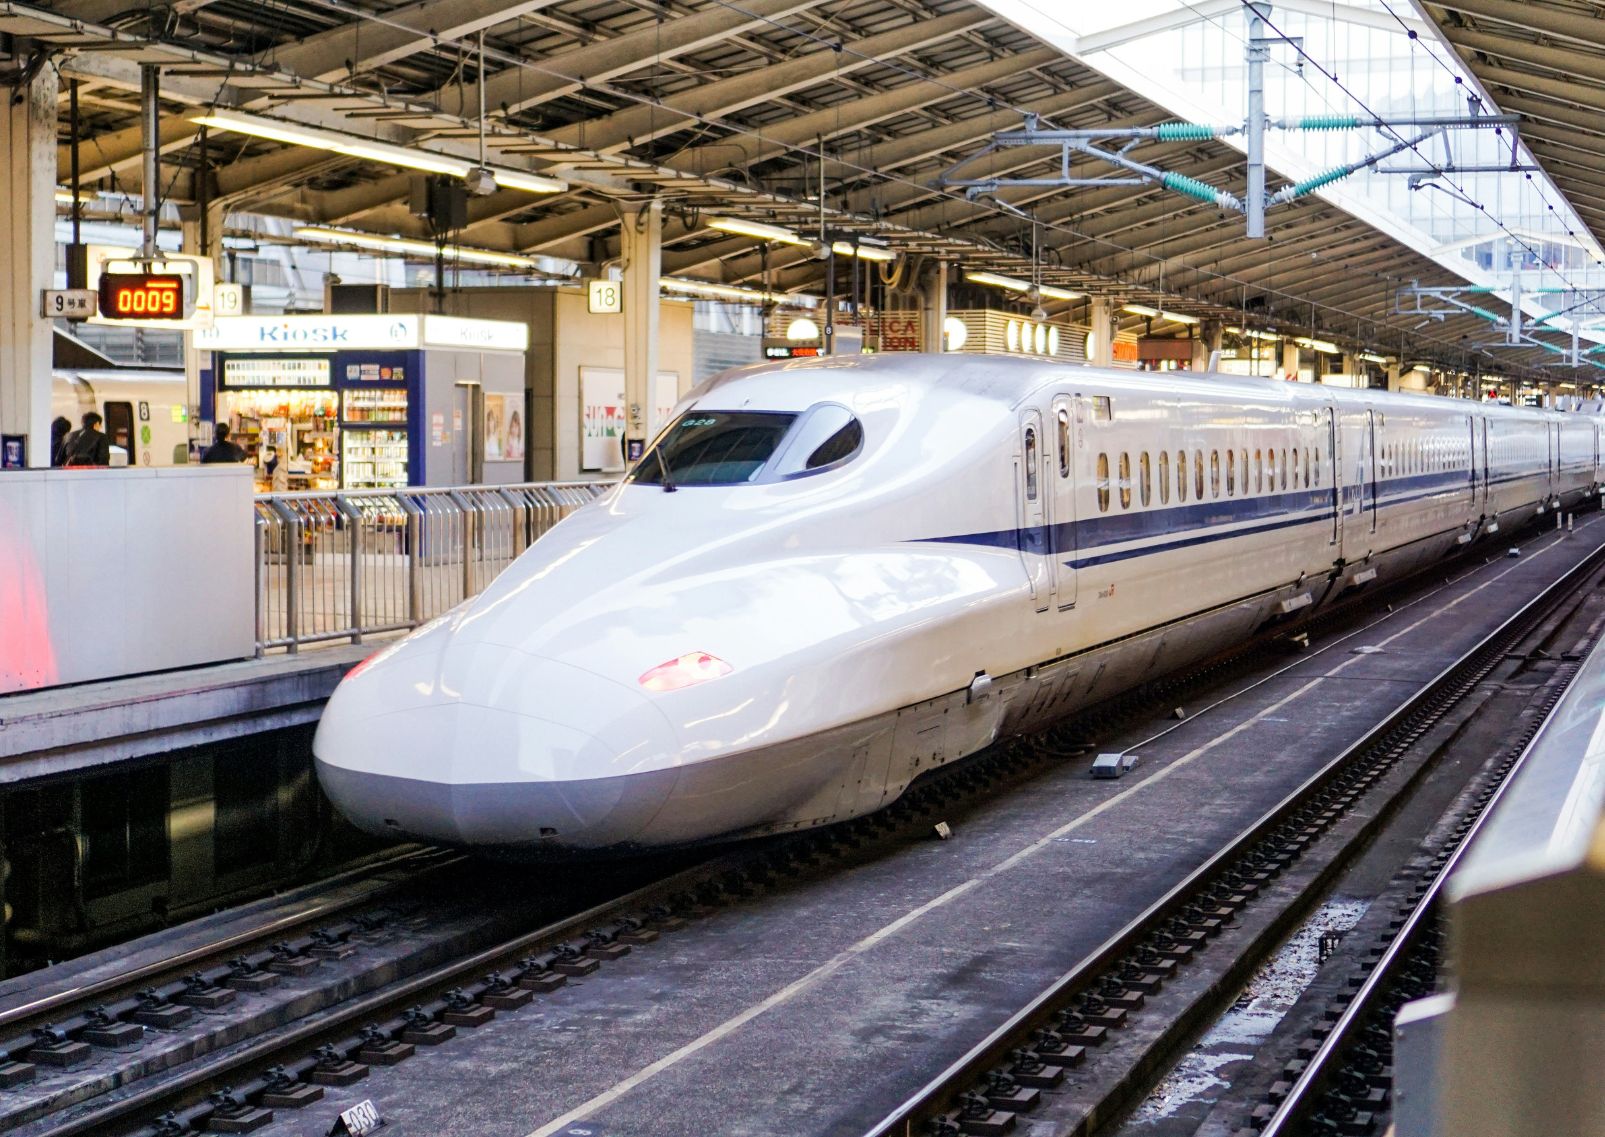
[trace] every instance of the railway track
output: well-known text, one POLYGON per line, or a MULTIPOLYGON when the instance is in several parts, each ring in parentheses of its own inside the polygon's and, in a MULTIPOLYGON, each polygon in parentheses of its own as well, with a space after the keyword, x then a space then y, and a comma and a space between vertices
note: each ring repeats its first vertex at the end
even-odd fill
MULTIPOLYGON (((390 1065, 535 998, 715 909, 745 902, 782 881, 829 871, 923 832, 963 800, 991 794, 1084 747, 1110 725, 1165 707, 1276 649, 1270 635, 1181 674, 1139 688, 1030 739, 1015 740, 921 782, 893 808, 845 826, 728 849, 679 871, 643 872, 641 885, 597 903, 573 906, 556 919, 530 922, 494 940, 435 937, 431 948, 407 947, 405 920, 380 928, 355 920, 287 941, 284 928, 246 944, 170 961, 171 966, 105 980, 93 990, 12 1012, 0 1044, 13 1065, 47 1057, 52 1046, 90 1060, 76 1078, 73 1065, 46 1066, 51 1084, 29 1098, 27 1083, 14 1079, 0 1096, 0 1121, 29 1135, 137 1132, 247 1131, 279 1112, 311 1105, 327 1086, 349 1085, 375 1066, 390 1065), (246 977, 281 977, 282 1009, 242 1028, 216 1000, 221 992, 241 992, 254 1005, 265 999, 246 977), (156 1060, 118 1043, 118 1024, 129 1023, 167 1047, 156 1060), (227 965, 206 966, 228 953, 227 965)), ((1416 592, 1418 600, 1434 594, 1418 580, 1335 607, 1322 623, 1351 619, 1356 611, 1416 592)), ((437 922, 437 913, 420 909, 413 926, 437 922)), ((0 1065, 0 1089, 7 1087, 7 1065, 0 1065)))
MULTIPOLYGON (((1287 936, 1429 770, 1434 751, 1448 742, 1478 687, 1523 643, 1549 634, 1598 585, 1605 559, 1601 548, 1566 573, 1188 876, 867 1131, 867 1137, 923 1134, 982 1137, 1010 1133, 1028 1120, 1032 1132, 1081 1135, 1111 1131, 1287 936)), ((1407 881, 1387 939, 1368 952, 1366 972, 1354 979, 1355 994, 1288 1057, 1283 1080, 1268 1093, 1273 1101, 1241 1114, 1234 1130, 1246 1137, 1356 1136, 1377 1131, 1387 1112, 1391 1014, 1403 1000, 1429 992, 1435 977, 1436 901, 1447 873, 1541 720, 1539 714, 1483 773, 1486 783, 1449 829, 1450 839, 1418 868, 1419 881, 1407 881)), ((1542 693, 1545 710, 1558 700, 1570 676, 1564 673, 1542 693)))

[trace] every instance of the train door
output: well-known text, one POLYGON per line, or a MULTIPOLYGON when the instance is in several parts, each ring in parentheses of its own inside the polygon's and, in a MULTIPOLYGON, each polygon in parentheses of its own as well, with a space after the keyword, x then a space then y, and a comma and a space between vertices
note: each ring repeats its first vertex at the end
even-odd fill
POLYGON ((104 402, 105 430, 110 445, 123 448, 127 454, 128 465, 135 465, 137 452, 134 443, 135 424, 132 404, 126 401, 104 402))
POLYGON ((1036 611, 1047 611, 1052 603, 1052 582, 1049 576, 1050 548, 1048 538, 1048 491, 1044 483, 1044 448, 1040 413, 1034 409, 1026 412, 1021 419, 1021 453, 1018 484, 1021 505, 1018 534, 1018 547, 1028 578, 1036 611))
POLYGON ((1481 515, 1485 517, 1490 514, 1490 442, 1488 421, 1485 417, 1481 424, 1480 467, 1481 501, 1481 515))
POLYGON ((1073 564, 1076 555, 1075 460, 1079 428, 1083 419, 1079 397, 1074 407, 1069 396, 1055 397, 1053 405, 1053 437, 1051 461, 1046 462, 1048 479, 1052 486, 1050 541, 1053 587, 1058 607, 1062 610, 1074 607, 1077 600, 1076 574, 1073 564))
POLYGON ((1331 503, 1333 526, 1330 544, 1337 545, 1342 541, 1343 515, 1343 480, 1341 476, 1342 464, 1339 449, 1339 435, 1334 407, 1329 406, 1324 409, 1325 421, 1325 447, 1328 459, 1326 466, 1331 472, 1331 503))
POLYGON ((1373 534, 1377 532, 1377 516, 1379 489, 1378 478, 1378 445, 1376 411, 1368 409, 1365 413, 1362 448, 1361 486, 1361 510, 1369 514, 1369 532, 1373 534), (1365 504, 1368 499, 1369 507, 1365 504))

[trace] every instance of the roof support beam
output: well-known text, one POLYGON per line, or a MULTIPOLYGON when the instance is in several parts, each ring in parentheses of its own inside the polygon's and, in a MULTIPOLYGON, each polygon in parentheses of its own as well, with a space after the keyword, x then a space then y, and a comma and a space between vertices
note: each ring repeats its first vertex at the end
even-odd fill
POLYGON ((1595 15, 1564 11, 1549 5, 1528 3, 1521 0, 1429 0, 1431 6, 1502 23, 1521 29, 1533 29, 1547 35, 1597 49, 1605 49, 1605 24, 1595 15))
MULTIPOLYGON (((673 133, 702 117, 715 119, 875 64, 879 58, 905 54, 992 22, 992 13, 974 7, 943 16, 918 19, 896 28, 851 42, 853 53, 824 48, 781 63, 769 64, 739 75, 694 86, 670 96, 660 104, 636 105, 592 121, 547 132, 554 141, 610 154, 673 133)), ((860 119, 859 102, 848 104, 848 117, 860 119)), ((1011 70, 1018 73, 1023 62, 1016 56, 1011 70)))

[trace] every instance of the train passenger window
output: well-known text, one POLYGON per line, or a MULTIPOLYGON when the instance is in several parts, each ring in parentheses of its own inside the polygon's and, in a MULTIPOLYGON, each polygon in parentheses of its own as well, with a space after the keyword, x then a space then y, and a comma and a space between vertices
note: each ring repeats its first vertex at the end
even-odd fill
POLYGON ((662 485, 666 479, 674 486, 726 486, 755 482, 779 449, 798 417, 795 413, 697 410, 685 413, 661 434, 656 445, 631 471, 627 480, 635 484, 662 485))
POLYGON ((1276 453, 1274 448, 1268 448, 1266 453, 1268 482, 1267 480, 1268 491, 1274 493, 1276 490, 1276 453))
POLYGON ((1108 457, 1106 453, 1099 453, 1096 462, 1096 484, 1098 505, 1100 512, 1107 512, 1110 505, 1110 484, 1109 477, 1110 473, 1108 457))
POLYGON ((1254 452, 1254 468, 1253 493, 1263 493, 1264 485, 1264 472, 1263 451, 1257 448, 1254 452))
POLYGON ((1119 457, 1119 486, 1120 504, 1122 509, 1129 509, 1132 501, 1131 466, 1129 454, 1122 451, 1119 457))
POLYGON ((1168 451, 1160 450, 1158 458, 1158 472, 1157 476, 1159 495, 1161 505, 1168 505, 1170 498, 1170 457, 1168 451))
POLYGON ((1211 450, 1211 462, 1210 497, 1217 499, 1221 496, 1221 467, 1219 450, 1211 450))
POLYGON ((1288 490, 1288 450, 1284 447, 1281 451, 1281 490, 1288 490))
MULTIPOLYGON (((1247 449, 1243 448, 1238 452, 1240 473, 1239 480, 1245 494, 1249 493, 1249 458, 1247 449)), ((1230 460, 1230 453, 1227 458, 1230 460)))
POLYGON ((1185 450, 1178 450, 1176 456, 1177 497, 1179 502, 1185 502, 1188 498, 1188 469, 1187 454, 1185 450))
POLYGON ((1070 423, 1068 411, 1064 409, 1060 409, 1057 414, 1058 442, 1058 459, 1059 471, 1061 478, 1068 478, 1070 471, 1070 423))
POLYGON ((1139 485, 1141 505, 1146 508, 1150 505, 1151 497, 1151 460, 1148 451, 1142 451, 1139 457, 1139 467, 1140 481, 1139 485))
MULTIPOLYGON (((1201 449, 1194 452, 1194 497, 1201 502, 1205 497, 1204 462, 1203 453, 1201 449)), ((1217 481, 1218 479, 1218 453, 1216 457, 1217 481)))
MULTIPOLYGON (((1235 464, 1232 450, 1227 450, 1226 455, 1226 496, 1235 496, 1235 464)), ((1247 487, 1245 483, 1245 492, 1247 487)))
POLYGON ((1037 433, 1034 427, 1026 427, 1024 435, 1024 455, 1026 496, 1028 501, 1036 501, 1038 496, 1038 448, 1037 433))

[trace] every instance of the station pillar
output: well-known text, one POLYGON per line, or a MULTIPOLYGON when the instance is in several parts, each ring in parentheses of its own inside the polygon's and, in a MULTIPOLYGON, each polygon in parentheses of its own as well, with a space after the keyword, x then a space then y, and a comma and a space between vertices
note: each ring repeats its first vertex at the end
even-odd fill
MULTIPOLYGON (((186 254, 207 257, 212 261, 214 282, 223 280, 222 263, 222 239, 226 211, 221 204, 210 202, 203 206, 180 207, 182 251, 186 254)), ((189 436, 192 442, 208 444, 213 440, 209 423, 203 430, 200 421, 201 407, 210 403, 202 394, 203 377, 210 369, 211 352, 196 347, 194 333, 185 332, 184 337, 184 353, 189 426, 189 436)), ((198 176, 206 176, 205 170, 198 176)))
POLYGON ((1389 363, 1386 369, 1386 376, 1387 390, 1391 392, 1400 390, 1402 374, 1400 363, 1389 363))
POLYGON ((1284 340, 1281 344, 1281 367, 1276 378, 1284 378, 1290 374, 1296 380, 1299 376, 1299 350, 1298 345, 1290 341, 1284 340))
POLYGON ((54 325, 41 315, 42 291, 53 287, 56 260, 55 209, 58 80, 54 68, 46 66, 25 86, 0 97, 0 180, 6 208, 0 211, 0 237, 4 242, 4 271, 0 271, 0 434, 25 436, 27 465, 48 468, 49 462, 54 325))
POLYGON ((1104 367, 1112 366, 1113 350, 1112 346, 1115 327, 1114 304, 1110 299, 1093 297, 1089 301, 1089 321, 1091 329, 1092 349, 1088 354, 1088 363, 1104 367))
POLYGON ((1191 367, 1193 371, 1202 372, 1207 371, 1212 355, 1222 350, 1223 338, 1223 328, 1218 320, 1207 320, 1199 328, 1199 334, 1193 341, 1191 367))
POLYGON ((624 361, 626 417, 625 460, 628 465, 640 454, 653 426, 652 394, 658 367, 659 304, 662 234, 662 202, 655 199, 642 206, 621 206, 621 257, 623 264, 624 361))

